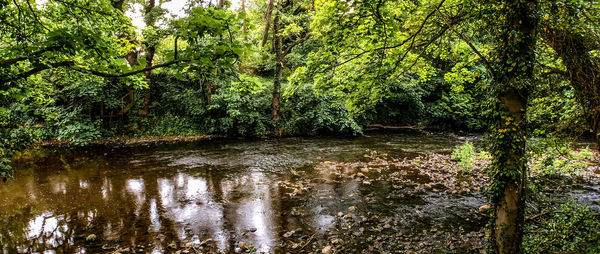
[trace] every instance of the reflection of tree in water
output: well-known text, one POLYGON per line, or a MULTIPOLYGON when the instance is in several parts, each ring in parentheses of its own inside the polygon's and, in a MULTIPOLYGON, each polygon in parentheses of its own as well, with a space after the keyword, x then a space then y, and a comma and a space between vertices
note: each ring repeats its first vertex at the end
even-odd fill
MULTIPOLYGON (((56 176, 57 168, 48 168, 57 165, 56 161, 42 164, 51 166, 42 167, 33 165, 27 169, 20 169, 24 176, 19 176, 14 182, 10 182, 0 190, 1 195, 7 199, 0 208, 0 224, 0 243, 3 250, 9 252, 37 252, 47 250, 69 253, 78 251, 78 245, 86 249, 97 249, 105 245, 137 246, 146 245, 157 238, 158 232, 162 233, 165 242, 179 242, 173 223, 165 213, 159 193, 157 179, 147 174, 142 175, 143 193, 132 193, 127 190, 127 176, 110 176, 105 173, 122 172, 130 166, 114 162, 109 164, 102 155, 84 162, 85 169, 60 171, 61 176, 56 176), (150 209, 152 201, 158 216, 159 230, 151 230, 150 209), (97 235, 97 241, 85 241, 90 234, 97 235), (20 197, 15 194, 28 193, 29 197, 20 197), (135 194, 142 195, 141 199, 135 194)), ((82 165, 70 165, 74 168, 82 165)))
MULTIPOLYGON (((277 181, 287 177, 260 168, 262 153, 249 162, 232 159, 233 163, 216 163, 196 153, 186 154, 184 160, 203 158, 206 163, 192 166, 170 164, 174 156, 144 151, 139 154, 126 153, 84 157, 66 154, 62 157, 50 156, 27 166, 20 165, 17 177, 6 185, 0 185, 0 197, 6 197, 4 204, 0 204, 0 222, 6 225, 0 228, 0 244, 5 252, 29 252, 49 250, 66 253, 81 252, 103 252, 114 250, 116 246, 138 250, 143 246, 145 251, 166 251, 172 242, 179 246, 188 242, 199 243, 210 238, 214 240, 214 247, 221 251, 231 251, 242 242, 254 246, 260 251, 276 251, 281 240, 280 234, 302 227, 308 232, 331 227, 334 222, 330 214, 338 209, 337 200, 326 203, 316 195, 290 197, 288 189, 282 189, 277 181), (291 210, 305 209, 305 213, 299 216, 291 210), (92 233, 97 237, 95 241, 86 240, 92 233)), ((341 185, 334 183, 321 183, 319 188, 328 195, 343 197, 355 192, 356 184, 341 185)))
POLYGON ((274 218, 279 215, 278 192, 266 175, 258 169, 231 174, 226 168, 206 166, 183 173, 177 168, 165 166, 166 162, 155 162, 132 166, 130 158, 116 158, 107 156, 81 157, 49 157, 43 161, 20 168, 18 178, 0 188, 0 195, 8 199, 0 208, 0 220, 3 224, 0 233, 0 243, 5 252, 32 252, 48 250, 67 253, 86 251, 103 251, 103 248, 118 246, 124 247, 149 246, 157 250, 166 250, 168 245, 174 242, 178 245, 188 242, 198 242, 210 238, 215 240, 216 247, 223 251, 230 250, 244 240, 266 250, 273 245, 277 236, 274 230, 277 223, 274 218), (256 233, 239 238, 242 234, 252 228, 258 228, 256 233), (86 240, 92 233, 97 237, 95 241, 86 240))

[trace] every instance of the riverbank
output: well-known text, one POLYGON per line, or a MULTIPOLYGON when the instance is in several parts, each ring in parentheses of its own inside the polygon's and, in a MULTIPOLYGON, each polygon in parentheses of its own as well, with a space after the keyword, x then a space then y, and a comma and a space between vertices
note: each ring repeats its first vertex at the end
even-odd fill
MULTIPOLYGON (((227 137, 212 135, 195 135, 193 136, 156 136, 134 137, 123 136, 110 138, 104 138, 90 141, 90 142, 84 146, 108 146, 119 147, 140 146, 181 143, 190 142, 195 142, 209 140, 217 140, 224 139, 227 137)), ((47 140, 45 141, 40 141, 33 143, 33 148, 63 147, 73 147, 78 145, 68 140, 47 140)))
MULTIPOLYGON (((257 137, 241 137, 218 135, 201 135, 181 136, 177 135, 159 136, 143 136, 139 137, 131 136, 121 136, 108 138, 104 138, 93 140, 84 145, 78 145, 71 141, 67 140, 43 140, 34 142, 32 148, 50 148, 54 147, 59 148, 83 146, 127 147, 138 146, 158 145, 184 143, 215 140, 251 140, 275 138, 300 138, 339 137, 343 138, 350 137, 357 137, 368 134, 387 133, 411 133, 427 135, 443 135, 447 133, 428 131, 424 126, 394 126, 368 125, 363 134, 359 135, 293 135, 289 133, 270 133, 257 137)), ((455 137, 458 135, 449 132, 448 135, 455 137)))

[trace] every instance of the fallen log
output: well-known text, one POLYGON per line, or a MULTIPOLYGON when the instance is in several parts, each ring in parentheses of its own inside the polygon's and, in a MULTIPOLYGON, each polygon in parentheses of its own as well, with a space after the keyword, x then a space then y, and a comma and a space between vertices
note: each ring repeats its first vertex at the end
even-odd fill
POLYGON ((426 126, 414 126, 410 125, 404 126, 388 126, 380 124, 370 124, 365 127, 366 132, 367 131, 372 130, 380 130, 401 131, 410 131, 425 132, 426 126))

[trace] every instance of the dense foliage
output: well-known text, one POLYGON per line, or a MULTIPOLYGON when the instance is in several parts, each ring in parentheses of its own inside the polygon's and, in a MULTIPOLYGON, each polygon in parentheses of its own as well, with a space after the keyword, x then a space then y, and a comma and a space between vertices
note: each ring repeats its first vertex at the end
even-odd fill
POLYGON ((588 207, 572 203, 565 203, 543 219, 539 225, 532 225, 527 228, 528 233, 524 241, 525 253, 598 253, 600 250, 600 215, 597 211, 592 210, 588 207))
MULTIPOLYGON (((488 192, 495 220, 490 223, 490 250, 498 252, 520 252, 524 219, 524 191, 528 171, 527 144, 529 139, 584 134, 600 141, 600 41, 598 19, 599 2, 583 0, 553 1, 518 0, 514 1, 438 0, 402 1, 398 0, 316 1, 292 0, 243 1, 239 9, 231 9, 228 1, 186 1, 183 16, 171 15, 160 0, 103 0, 92 3, 86 0, 0 0, 0 177, 5 180, 14 174, 9 165, 12 154, 39 140, 61 140, 81 145, 103 138, 120 136, 211 135, 254 137, 290 135, 359 134, 367 124, 422 126, 445 131, 489 131, 492 166, 488 172, 491 182, 488 192), (137 8, 141 10, 144 26, 136 28, 127 14, 137 8)), ((467 169, 474 151, 472 146, 463 146, 454 157, 467 169)), ((543 161, 558 173, 564 167, 555 156, 544 155, 543 161)), ((547 223, 565 223, 564 218, 556 217, 547 223)))

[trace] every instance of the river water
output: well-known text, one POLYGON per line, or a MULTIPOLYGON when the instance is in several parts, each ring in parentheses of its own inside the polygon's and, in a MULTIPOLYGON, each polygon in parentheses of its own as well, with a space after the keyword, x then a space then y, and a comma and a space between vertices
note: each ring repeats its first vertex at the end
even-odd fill
MULTIPOLYGON (((441 135, 403 134, 372 134, 363 137, 349 138, 287 138, 249 141, 243 140, 208 141, 171 145, 116 148, 72 149, 53 149, 39 150, 34 158, 19 161, 15 165, 15 179, 0 185, 0 253, 171 253, 200 253, 252 251, 270 253, 318 252, 330 245, 344 253, 368 252, 365 244, 378 248, 384 252, 424 251, 431 252, 481 252, 483 232, 487 218, 477 210, 486 200, 480 192, 457 195, 433 193, 390 197, 385 183, 363 184, 357 181, 340 179, 314 169, 315 163, 360 161, 373 151, 397 158, 429 153, 449 153, 458 144, 473 137, 453 137, 441 135), (382 225, 379 230, 359 224, 367 221, 382 225), (304 190, 297 193, 289 185, 304 190), (389 239, 398 239, 399 243, 391 243, 389 239)), ((577 192, 572 198, 588 204, 598 204, 598 188, 592 186, 577 192)))

